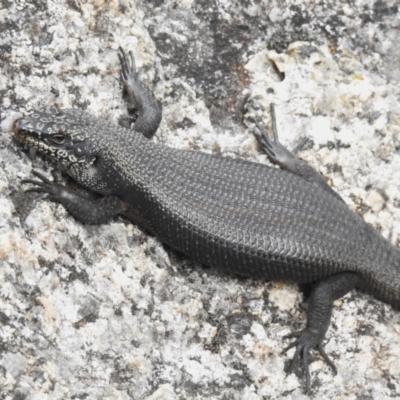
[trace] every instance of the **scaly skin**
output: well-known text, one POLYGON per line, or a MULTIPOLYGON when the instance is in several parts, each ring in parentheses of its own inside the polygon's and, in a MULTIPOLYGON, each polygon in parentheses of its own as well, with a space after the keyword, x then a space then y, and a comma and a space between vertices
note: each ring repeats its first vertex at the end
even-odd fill
POLYGON ((144 138, 155 132, 160 121, 161 111, 149 89, 140 82, 131 53, 128 58, 121 49, 122 80, 131 102, 139 111, 139 119, 133 130, 139 130, 143 135, 111 124, 79 110, 60 110, 52 108, 40 111, 16 121, 14 131, 19 138, 49 156, 56 162, 63 165, 70 176, 87 189, 105 195, 101 200, 93 201, 36 173, 39 180, 26 180, 36 186, 29 190, 48 193, 51 200, 59 202, 79 220, 86 223, 102 223, 114 214, 124 215, 181 253, 204 264, 257 279, 282 280, 301 283, 316 282, 311 295, 306 329, 292 335, 298 339, 288 347, 297 347, 292 365, 301 358, 305 372, 307 392, 311 386, 308 365, 309 350, 316 347, 335 372, 335 367, 323 350, 322 343, 330 322, 333 301, 355 287, 360 287, 396 307, 400 307, 400 252, 347 207, 343 201, 314 170, 281 145, 274 128, 274 140, 260 127, 261 134, 257 135, 263 148, 273 162, 281 166, 284 170, 242 160, 160 146, 144 138))

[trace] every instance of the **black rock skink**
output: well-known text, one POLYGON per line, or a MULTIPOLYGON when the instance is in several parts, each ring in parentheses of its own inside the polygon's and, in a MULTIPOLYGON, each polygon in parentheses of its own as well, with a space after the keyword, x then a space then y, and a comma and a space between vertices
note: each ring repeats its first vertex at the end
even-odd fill
POLYGON ((210 266, 256 279, 281 280, 302 283, 315 283, 311 294, 306 329, 290 336, 298 338, 287 348, 297 347, 289 372, 296 361, 303 360, 307 391, 310 386, 308 359, 310 349, 316 347, 335 372, 335 367, 324 351, 322 343, 330 322, 333 301, 355 287, 361 288, 396 307, 400 306, 400 251, 354 213, 312 168, 297 158, 279 143, 275 125, 273 139, 256 123, 260 132, 256 134, 262 147, 272 161, 283 168, 279 169, 247 161, 190 151, 179 150, 159 145, 148 140, 157 129, 161 119, 161 111, 150 91, 139 79, 132 53, 128 56, 121 50, 122 81, 130 99, 130 105, 137 108, 139 115, 133 132, 75 109, 62 110, 51 108, 38 111, 15 122, 14 131, 18 138, 61 164, 71 177, 82 186, 104 196, 95 201, 35 172, 39 180, 25 180, 34 185, 29 191, 48 193, 51 200, 59 202, 81 222, 95 224, 106 222, 117 213, 128 218, 186 256, 210 266))

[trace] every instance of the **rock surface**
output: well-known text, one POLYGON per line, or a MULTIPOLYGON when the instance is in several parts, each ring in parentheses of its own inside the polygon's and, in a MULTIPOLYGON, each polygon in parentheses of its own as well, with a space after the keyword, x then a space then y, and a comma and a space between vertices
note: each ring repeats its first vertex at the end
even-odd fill
POLYGON ((298 155, 314 166, 357 212, 397 246, 400 241, 400 86, 399 5, 397 0, 358 0, 351 2, 280 0, 136 0, 59 0, 2 0, 0 11, 0 108, 0 399, 250 399, 365 399, 400 398, 400 312, 360 291, 354 291, 336 302, 325 348, 340 371, 335 377, 317 353, 311 366, 312 386, 309 396, 302 394, 301 367, 286 378, 284 370, 292 354, 280 356, 286 334, 305 325, 307 303, 296 285, 240 279, 205 268, 176 254, 126 221, 118 219, 104 226, 82 226, 60 207, 33 194, 24 195, 21 179, 30 177, 32 169, 51 171, 51 165, 28 156, 12 141, 11 122, 22 114, 45 105, 82 108, 118 123, 127 118, 119 81, 118 46, 133 50, 144 80, 152 87, 163 108, 163 121, 154 140, 170 146, 217 153, 268 163, 255 142, 249 117, 258 116, 269 124, 268 104, 276 103, 280 138, 290 148, 308 138, 298 155))

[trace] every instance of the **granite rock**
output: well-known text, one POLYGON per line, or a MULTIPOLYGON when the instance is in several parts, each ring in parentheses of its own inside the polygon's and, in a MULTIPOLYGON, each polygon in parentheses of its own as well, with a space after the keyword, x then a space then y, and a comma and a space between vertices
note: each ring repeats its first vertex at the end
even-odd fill
POLYGON ((306 140, 298 155, 316 168, 353 209, 397 246, 400 241, 400 140, 400 85, 398 33, 400 18, 398 0, 357 0, 350 2, 278 0, 110 0, 1 0, 0 15, 0 399, 250 399, 317 399, 400 398, 400 312, 360 291, 353 291, 336 302, 325 346, 340 371, 335 377, 316 352, 311 365, 312 383, 311 393, 303 395, 301 367, 286 378, 284 370, 292 354, 281 356, 285 335, 306 324, 306 290, 287 283, 256 281, 223 274, 182 257, 122 218, 101 226, 85 226, 70 217, 62 207, 34 194, 24 194, 21 179, 31 177, 32 168, 49 172, 54 166, 24 151, 12 140, 11 123, 24 113, 46 105, 81 108, 119 124, 128 118, 119 83, 118 46, 133 50, 144 81, 149 84, 163 107, 163 121, 153 140, 167 145, 269 163, 253 139, 251 117, 259 117, 269 127, 269 103, 275 102, 281 141, 291 148, 306 140))

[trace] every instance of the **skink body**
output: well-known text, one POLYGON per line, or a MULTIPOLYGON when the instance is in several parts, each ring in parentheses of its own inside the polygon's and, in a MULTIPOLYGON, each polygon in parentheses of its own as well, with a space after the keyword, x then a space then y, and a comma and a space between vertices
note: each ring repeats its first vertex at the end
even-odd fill
POLYGON ((40 180, 27 180, 36 186, 29 190, 48 193, 52 200, 60 202, 79 220, 85 223, 103 223, 116 214, 125 216, 176 250, 191 258, 204 264, 248 277, 270 280, 282 280, 300 283, 316 283, 311 295, 307 326, 304 330, 293 335, 297 340, 291 344, 297 348, 293 361, 301 358, 304 362, 307 391, 310 385, 307 361, 310 348, 318 347, 322 355, 335 371, 334 365, 325 353, 321 344, 329 325, 333 301, 355 287, 362 288, 378 298, 396 307, 400 307, 400 251, 349 209, 339 196, 330 189, 316 172, 288 151, 279 142, 274 128, 274 141, 261 128, 260 143, 272 161, 284 168, 280 169, 243 160, 191 151, 179 150, 157 144, 147 139, 156 131, 161 118, 161 111, 148 88, 142 84, 136 71, 132 54, 128 56, 121 50, 122 80, 131 101, 139 110, 139 118, 134 127, 135 132, 94 117, 83 111, 74 109, 60 110, 53 108, 41 110, 16 122, 13 128, 19 139, 38 149, 63 166, 70 176, 90 191, 105 195, 101 200, 91 200, 58 183, 36 173, 40 180))

